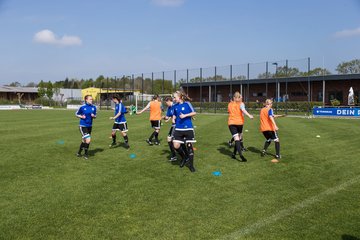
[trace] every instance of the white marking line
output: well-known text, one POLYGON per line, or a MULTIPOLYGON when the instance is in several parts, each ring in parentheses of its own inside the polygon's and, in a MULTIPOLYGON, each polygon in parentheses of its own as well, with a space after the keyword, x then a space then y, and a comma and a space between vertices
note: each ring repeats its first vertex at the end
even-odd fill
POLYGON ((327 189, 327 190, 315 196, 309 198, 289 208, 283 210, 267 218, 262 219, 257 222, 253 224, 238 230, 223 237, 220 239, 238 239, 268 225, 273 223, 296 212, 313 204, 320 201, 326 197, 335 194, 340 191, 356 183, 360 180, 360 176, 354 178, 335 187, 327 189))

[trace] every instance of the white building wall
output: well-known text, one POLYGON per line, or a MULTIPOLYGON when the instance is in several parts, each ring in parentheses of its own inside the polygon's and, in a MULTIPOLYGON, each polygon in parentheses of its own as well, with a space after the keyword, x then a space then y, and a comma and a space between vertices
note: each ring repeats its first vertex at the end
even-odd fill
POLYGON ((73 99, 76 100, 81 100, 82 96, 81 93, 81 89, 65 89, 61 88, 60 90, 59 88, 59 93, 54 93, 53 100, 57 101, 61 101, 66 102, 73 99))

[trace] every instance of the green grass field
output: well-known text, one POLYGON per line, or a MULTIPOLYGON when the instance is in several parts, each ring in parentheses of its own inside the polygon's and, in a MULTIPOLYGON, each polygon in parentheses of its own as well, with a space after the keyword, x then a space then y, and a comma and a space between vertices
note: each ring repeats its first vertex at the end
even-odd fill
MULTIPOLYGON (((258 130, 259 118, 245 121, 245 145, 250 150, 244 154, 249 162, 243 163, 230 158, 231 151, 226 144, 230 136, 225 115, 198 115, 195 123, 197 141, 195 155, 196 173, 192 173, 186 168, 181 169, 168 161, 169 151, 165 140, 170 125, 165 123, 160 134, 161 146, 147 146, 144 140, 151 134, 151 130, 147 115, 137 116, 128 116, 130 151, 120 147, 109 149, 112 111, 100 111, 93 127, 90 159, 86 160, 75 157, 81 139, 74 111, 58 110, 0 111, 0 239, 355 239, 360 238, 360 166, 359 141, 360 129, 358 120, 288 118, 277 119, 283 159, 277 164, 270 163, 272 156, 261 158, 259 152, 263 146, 264 138, 258 130), (213 171, 221 171, 222 176, 213 176, 213 171), (130 154, 136 154, 136 158, 130 158, 130 154)), ((274 145, 270 145, 270 153, 274 153, 274 145)))

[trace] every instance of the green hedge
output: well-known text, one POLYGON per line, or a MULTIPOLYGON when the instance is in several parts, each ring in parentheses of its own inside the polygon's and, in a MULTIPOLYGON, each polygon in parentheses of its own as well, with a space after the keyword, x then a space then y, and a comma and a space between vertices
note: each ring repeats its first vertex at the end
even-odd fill
POLYGON ((51 100, 47 98, 43 97, 44 98, 38 98, 34 100, 34 104, 37 104, 45 106, 55 106, 56 104, 56 102, 55 101, 51 99, 51 100))
POLYGON ((12 101, 5 99, 0 99, 0 105, 18 105, 18 101, 16 100, 17 101, 12 101))
MULTIPOLYGON (((218 102, 215 104, 215 102, 202 102, 204 103, 196 102, 192 102, 193 107, 198 111, 200 110, 200 105, 201 107, 201 111, 206 112, 215 112, 215 107, 216 105, 216 112, 227 112, 227 110, 228 102, 218 102)), ((277 110, 279 111, 296 112, 308 112, 309 106, 308 102, 281 102, 277 103, 277 110)), ((259 110, 263 107, 263 103, 259 102, 248 102, 250 103, 246 103, 246 108, 251 112, 258 110, 259 110)), ((310 105, 310 110, 315 106, 322 106, 322 102, 311 102, 310 105)), ((276 107, 276 103, 274 103, 273 106, 274 110, 276 107)))
POLYGON ((85 102, 82 100, 71 100, 65 103, 63 104, 65 105, 69 105, 67 104, 72 105, 81 105, 85 102))

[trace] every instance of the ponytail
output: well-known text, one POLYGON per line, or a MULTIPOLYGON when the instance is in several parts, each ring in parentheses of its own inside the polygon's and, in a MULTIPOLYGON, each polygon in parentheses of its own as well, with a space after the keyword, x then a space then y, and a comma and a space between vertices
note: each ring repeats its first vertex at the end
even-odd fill
POLYGON ((185 101, 183 102, 188 101, 189 101, 189 102, 193 100, 183 91, 177 91, 173 94, 177 94, 181 100, 185 101))

